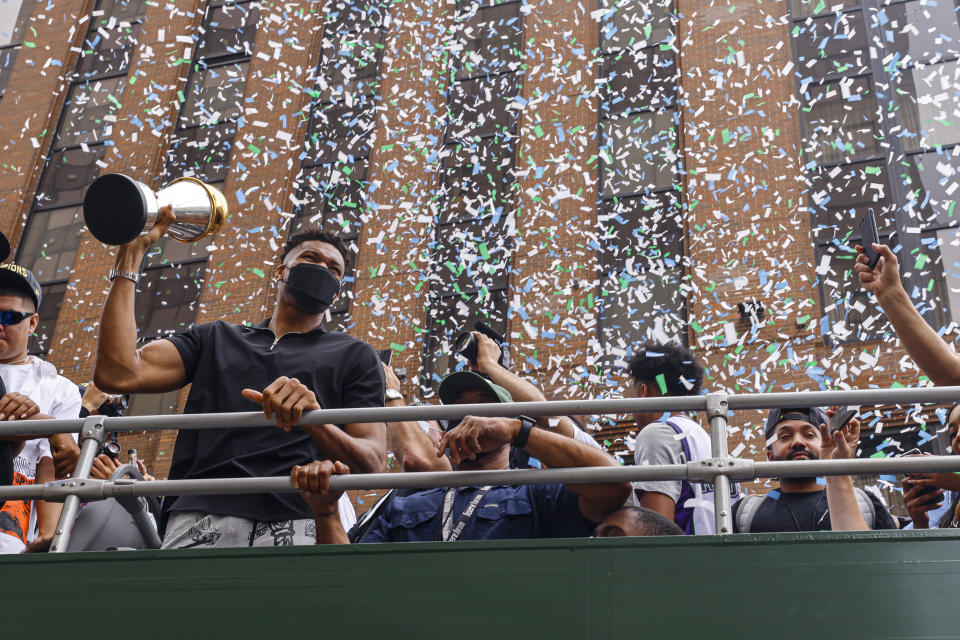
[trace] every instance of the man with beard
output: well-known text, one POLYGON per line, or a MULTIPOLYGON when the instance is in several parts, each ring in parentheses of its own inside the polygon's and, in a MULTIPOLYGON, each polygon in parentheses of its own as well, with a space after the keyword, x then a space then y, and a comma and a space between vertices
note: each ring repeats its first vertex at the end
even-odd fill
MULTIPOLYGON (((733 510, 734 532, 741 533, 800 531, 841 531, 897 528, 892 516, 875 496, 854 487, 850 476, 828 476, 825 482, 816 478, 780 478, 780 490, 772 490, 764 496, 750 495, 735 505, 733 510)), ((773 461, 854 458, 858 446, 860 426, 856 419, 832 433, 827 430, 828 414, 819 408, 772 409, 766 421, 767 459, 773 461)))

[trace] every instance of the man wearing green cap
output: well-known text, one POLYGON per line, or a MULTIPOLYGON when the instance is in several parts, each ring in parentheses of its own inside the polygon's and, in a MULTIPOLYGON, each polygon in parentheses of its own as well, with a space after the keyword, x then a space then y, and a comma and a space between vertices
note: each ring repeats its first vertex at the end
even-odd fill
MULTIPOLYGON (((589 537, 595 524, 623 505, 631 490, 630 483, 601 483, 603 484, 495 486, 427 489, 395 498, 377 518, 361 541, 369 542, 438 541, 575 537, 589 537)), ((435 447, 437 468, 469 471, 508 469, 510 446, 523 448, 550 468, 598 466, 616 466, 616 462, 605 452, 546 429, 534 428, 535 421, 525 416, 513 418, 487 418, 467 416, 447 423, 443 437, 435 447)), ((340 462, 322 461, 292 468, 291 477, 315 515, 318 544, 346 544, 349 540, 338 519, 332 516, 341 492, 328 491, 330 476, 348 474, 350 469, 340 462)), ((463 371, 448 375, 440 384, 439 395, 444 404, 508 403, 514 400, 507 390, 475 372, 463 371)), ((423 450, 432 445, 421 431, 422 440, 417 446, 423 450)))

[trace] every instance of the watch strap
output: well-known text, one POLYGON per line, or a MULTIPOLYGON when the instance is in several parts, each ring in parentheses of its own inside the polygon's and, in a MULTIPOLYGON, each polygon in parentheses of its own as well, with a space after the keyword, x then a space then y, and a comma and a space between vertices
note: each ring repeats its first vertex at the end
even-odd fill
POLYGON ((521 422, 520 429, 513 441, 511 443, 513 447, 523 449, 526 445, 530 434, 536 423, 534 419, 528 416, 522 415, 515 418, 521 422))
POLYGON ((111 282, 112 281, 117 278, 123 278, 128 279, 132 281, 137 285, 139 281, 139 274, 135 272, 121 270, 116 268, 114 268, 109 271, 108 278, 111 282))

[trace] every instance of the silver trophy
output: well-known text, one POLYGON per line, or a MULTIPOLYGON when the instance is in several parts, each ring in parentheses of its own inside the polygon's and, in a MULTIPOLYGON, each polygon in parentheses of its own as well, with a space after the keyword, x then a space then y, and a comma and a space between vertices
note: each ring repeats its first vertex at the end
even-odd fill
POLYGON ((176 219, 166 234, 180 242, 191 243, 217 232, 225 221, 227 213, 226 199, 219 190, 193 177, 182 177, 174 180, 156 192, 146 185, 122 174, 115 173, 101 176, 92 183, 85 194, 83 205, 84 220, 88 228, 97 239, 108 245, 124 244, 151 230, 156 222, 159 209, 168 204, 172 205, 176 219))

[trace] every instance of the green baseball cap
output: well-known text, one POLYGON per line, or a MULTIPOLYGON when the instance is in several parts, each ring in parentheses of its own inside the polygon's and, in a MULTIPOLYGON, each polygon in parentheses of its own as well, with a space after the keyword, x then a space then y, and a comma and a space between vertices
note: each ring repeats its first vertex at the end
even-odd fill
POLYGON ((488 391, 502 403, 508 403, 513 401, 511 394, 504 388, 495 384, 485 377, 472 371, 459 371, 447 375, 441 382, 438 393, 442 403, 446 405, 456 404, 457 399, 461 393, 467 390, 478 389, 488 391))

